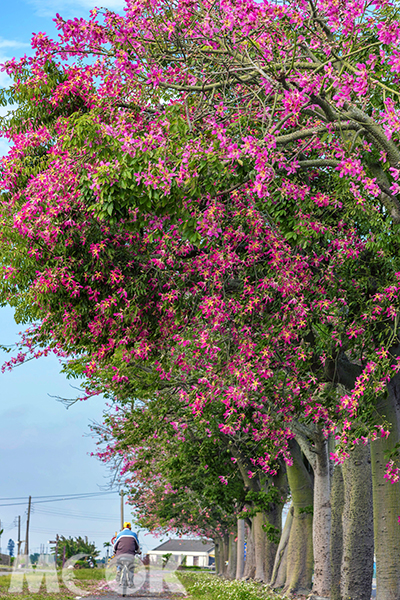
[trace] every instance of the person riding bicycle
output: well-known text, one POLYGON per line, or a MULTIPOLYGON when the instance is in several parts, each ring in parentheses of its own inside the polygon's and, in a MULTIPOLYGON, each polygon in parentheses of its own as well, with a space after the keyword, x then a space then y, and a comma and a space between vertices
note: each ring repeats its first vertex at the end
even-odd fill
POLYGON ((123 566, 123 565, 127 563, 129 587, 133 587, 134 565, 134 556, 140 553, 139 541, 137 535, 131 531, 131 522, 125 522, 122 531, 116 536, 114 544, 114 556, 116 557, 117 565, 117 581, 119 581, 123 566), (131 556, 131 561, 125 560, 131 556), (121 560, 123 556, 124 560, 121 560))

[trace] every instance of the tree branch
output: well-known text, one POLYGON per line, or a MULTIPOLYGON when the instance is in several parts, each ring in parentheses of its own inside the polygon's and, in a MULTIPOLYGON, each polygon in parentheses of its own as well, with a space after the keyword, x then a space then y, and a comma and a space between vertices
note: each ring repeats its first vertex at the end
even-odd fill
POLYGON ((325 167, 337 167, 340 163, 340 161, 332 159, 310 159, 308 160, 302 160, 298 162, 300 168, 325 167))
MULTIPOLYGON (((284 144, 289 143, 296 140, 301 139, 312 136, 316 134, 321 134, 329 132, 328 128, 324 126, 300 130, 289 134, 279 136, 275 138, 277 144, 284 144)), ((333 129, 338 131, 342 130, 361 131, 361 127, 355 123, 350 121, 343 123, 337 123, 333 124, 333 129)))

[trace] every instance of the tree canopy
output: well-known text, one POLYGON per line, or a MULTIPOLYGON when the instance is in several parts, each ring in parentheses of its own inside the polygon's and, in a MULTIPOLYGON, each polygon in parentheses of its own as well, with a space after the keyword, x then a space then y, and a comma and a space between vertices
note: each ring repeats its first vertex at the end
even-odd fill
MULTIPOLYGON (((199 510, 199 470, 205 478, 202 451, 220 458, 209 479, 233 482, 229 490, 204 487, 202 497, 223 507, 234 498, 241 504, 251 503, 256 520, 261 496, 293 461, 295 436, 306 456, 332 439, 331 456, 340 465, 353 446, 388 437, 386 479, 398 483, 396 402, 387 390, 400 368, 398 331, 400 191, 399 103, 400 33, 397 6, 385 1, 293 2, 128 0, 124 14, 93 10, 89 20, 56 18, 59 38, 56 42, 41 33, 32 37, 33 56, 4 66, 15 83, 2 93, 2 101, 18 105, 1 122, 2 131, 14 145, 1 163, 0 261, 4 274, 0 284, 0 301, 14 307, 17 320, 31 324, 9 366, 52 351, 59 355, 69 376, 83 379, 84 396, 104 392, 125 414, 121 421, 109 415, 111 441, 101 458, 122 457, 156 499, 167 489, 191 491, 180 501, 184 506, 192 493, 199 510), (203 439, 195 459, 187 442, 191 435, 203 439), (234 489, 240 476, 247 490, 243 497, 234 489)), ((154 520, 155 529, 173 515, 177 529, 188 525, 162 504, 154 520)), ((304 475, 312 460, 298 468, 304 475)), ((224 516, 237 516, 236 508, 224 516)))

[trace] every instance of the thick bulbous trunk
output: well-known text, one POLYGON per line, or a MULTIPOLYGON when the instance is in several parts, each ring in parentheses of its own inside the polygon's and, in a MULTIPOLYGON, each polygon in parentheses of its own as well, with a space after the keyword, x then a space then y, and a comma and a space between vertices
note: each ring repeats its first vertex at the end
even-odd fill
POLYGON ((216 538, 215 545, 216 571, 217 575, 221 576, 225 576, 227 571, 227 566, 229 547, 229 536, 226 535, 216 538))
POLYGON ((342 521, 343 525, 343 552, 341 570, 341 597, 346 600, 371 600, 374 553, 372 501, 372 488, 370 450, 368 445, 361 444, 354 447, 342 467, 344 488, 344 504, 342 521))
POLYGON ((399 600, 400 596, 400 538, 398 518, 400 514, 400 482, 392 484, 384 478, 387 461, 385 453, 390 452, 400 437, 399 417, 400 395, 400 378, 396 375, 388 385, 388 393, 386 397, 381 399, 376 408, 379 412, 391 425, 391 432, 388 438, 381 438, 371 442, 371 455, 373 498, 374 528, 376 564, 377 593, 376 600, 399 600))
MULTIPOLYGON (((265 582, 266 578, 265 563, 266 563, 267 549, 268 546, 264 528, 265 520, 265 515, 262 509, 257 503, 257 500, 252 500, 251 506, 252 510, 251 515, 251 530, 254 554, 254 559, 255 571, 254 578, 256 581, 265 582)), ((245 485, 252 493, 258 494, 263 490, 264 484, 258 477, 249 477, 245 459, 232 447, 232 453, 235 457, 245 485)))
POLYGON ((341 465, 337 464, 334 469, 331 487, 331 532, 330 543, 331 565, 331 581, 330 600, 342 600, 340 587, 341 581, 341 569, 343 549, 343 526, 342 522, 344 503, 344 487, 342 469, 341 465))
POLYGON ((315 448, 314 481, 314 495, 313 504, 314 508, 313 527, 314 570, 313 593, 319 597, 329 598, 330 593, 331 581, 330 544, 331 522, 331 510, 330 497, 331 493, 330 478, 330 469, 328 451, 328 441, 324 436, 321 428, 319 428, 316 435, 315 448))
POLYGON ((232 532, 229 536, 228 547, 229 551, 228 556, 228 564, 227 568, 226 575, 229 579, 235 579, 236 575, 237 561, 237 541, 236 543, 237 532, 232 532))
POLYGON ((255 581, 266 582, 265 567, 265 533, 263 528, 264 522, 264 512, 257 512, 252 519, 252 527, 254 544, 255 560, 255 581))
POLYGON ((214 539, 215 555, 215 570, 217 575, 221 575, 221 539, 222 538, 218 537, 214 539))
POLYGON ((252 529, 254 537, 255 567, 255 573, 254 577, 256 581, 264 582, 268 583, 271 578, 278 545, 275 541, 271 540, 266 531, 266 524, 272 525, 277 530, 279 535, 281 531, 281 525, 282 505, 274 505, 268 513, 258 512, 252 517, 252 529))
POLYGON ((244 519, 238 518, 237 523, 237 561, 235 578, 240 580, 243 576, 244 572, 244 564, 245 560, 244 555, 245 533, 245 523, 244 519))
MULTIPOLYGON (((278 543, 270 539, 266 533, 265 538, 265 560, 264 564, 265 576, 265 581, 270 584, 278 547, 278 543)), ((282 504, 275 504, 268 513, 265 514, 265 520, 275 528, 278 539, 280 539, 282 528, 282 511, 283 507, 282 504)))
POLYGON ((311 589, 313 564, 312 541, 312 515, 307 513, 299 514, 298 509, 294 508, 294 516, 288 544, 287 563, 286 584, 283 592, 291 594, 300 593, 307 594, 311 589))
POLYGON ((313 517, 312 513, 313 501, 313 487, 311 477, 304 464, 298 444, 292 439, 290 443, 293 466, 287 466, 287 474, 293 502, 293 518, 288 545, 287 566, 286 581, 284 591, 290 593, 302 592, 307 594, 311 588, 313 562, 312 529, 313 517))
POLYGON ((229 534, 226 534, 221 538, 222 542, 222 566, 221 575, 226 576, 227 576, 228 567, 229 551, 229 534))
POLYGON ((254 541, 253 532, 251 524, 246 524, 245 529, 246 527, 247 532, 246 537, 246 553, 244 570, 243 574, 243 578, 248 579, 253 579, 255 576, 255 560, 254 541))
POLYGON ((272 574, 270 582, 270 586, 276 589, 281 588, 285 585, 286 581, 287 567, 288 545, 293 519, 294 509, 292 503, 288 512, 278 548, 276 555, 272 574))

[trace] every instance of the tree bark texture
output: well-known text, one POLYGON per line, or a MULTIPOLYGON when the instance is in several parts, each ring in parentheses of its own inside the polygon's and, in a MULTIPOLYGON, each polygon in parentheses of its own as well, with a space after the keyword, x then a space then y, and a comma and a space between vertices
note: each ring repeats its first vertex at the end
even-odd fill
POLYGON ((320 426, 316 432, 315 443, 314 488, 314 499, 313 536, 314 560, 314 573, 313 590, 314 594, 320 597, 328 598, 330 594, 331 581, 330 540, 331 524, 330 485, 330 469, 328 451, 328 441, 324 436, 320 426))
POLYGON ((374 554, 373 516, 372 507, 372 487, 370 450, 369 445, 360 444, 354 447, 342 467, 344 488, 343 528, 343 552, 341 570, 341 596, 343 600, 371 600, 374 554))
POLYGON ((265 533, 263 528, 264 522, 264 512, 258 512, 253 516, 252 521, 252 526, 254 543, 255 555, 255 580, 257 581, 266 582, 265 569, 265 533))
POLYGON ((227 574, 228 579, 235 579, 236 575, 237 563, 237 541, 236 543, 237 532, 234 532, 229 535, 228 547, 229 549, 228 561, 227 574))
MULTIPOLYGON (((251 516, 252 525, 251 526, 253 547, 254 549, 255 580, 265 582, 265 559, 266 543, 265 532, 263 528, 264 522, 264 513, 260 511, 251 516)), ((260 492, 262 487, 261 483, 258 477, 252 478, 248 476, 248 469, 246 466, 244 458, 241 455, 233 446, 231 450, 233 456, 237 459, 237 464, 246 488, 254 492, 260 492)))
POLYGON ((386 452, 391 450, 399 439, 400 430, 399 423, 400 387, 400 379, 397 374, 388 384, 388 395, 380 400, 376 407, 381 416, 385 418, 391 425, 391 432, 388 438, 381 438, 371 442, 371 456, 373 495, 374 529, 376 563, 377 591, 376 600, 399 600, 400 596, 400 526, 397 519, 400 514, 400 482, 392 484, 384 478, 385 468, 388 461, 385 456, 386 452))
POLYGON ((219 575, 221 574, 221 539, 218 537, 214 539, 215 553, 215 564, 216 574, 219 575))
POLYGON ((237 561, 235 578, 240 580, 243 576, 244 572, 244 555, 245 533, 245 523, 244 519, 237 518, 237 561))
POLYGON ((334 468, 331 486, 331 532, 330 543, 331 565, 331 581, 330 600, 342 600, 340 587, 341 583, 341 569, 343 550, 343 527, 342 522, 344 503, 344 487, 342 469, 341 465, 337 464, 334 468))
POLYGON ((243 579, 253 579, 255 576, 255 558, 254 543, 253 532, 251 524, 246 523, 245 528, 247 530, 246 541, 246 553, 244 570, 243 575, 243 579))
POLYGON ((313 505, 313 489, 311 477, 304 464, 298 443, 291 439, 290 444, 293 466, 287 466, 287 474, 293 502, 293 519, 288 544, 287 567, 286 581, 284 593, 294 593, 298 592, 307 593, 311 590, 313 562, 312 529, 313 516, 310 511, 313 505))
POLYGON ((270 583, 271 587, 276 589, 283 588, 286 582, 287 566, 288 545, 293 519, 294 508, 292 503, 288 512, 278 548, 275 559, 273 571, 270 583))
POLYGON ((222 540, 222 570, 221 574, 224 576, 227 576, 228 567, 229 551, 229 536, 230 535, 226 534, 221 538, 222 540))
MULTIPOLYGON (((265 576, 265 581, 270 583, 278 547, 278 544, 270 540, 265 533, 265 560, 264 564, 265 576)), ((268 513, 265 514, 265 520, 280 532, 277 535, 281 536, 282 528, 282 514, 283 504, 275 504, 268 513)))

